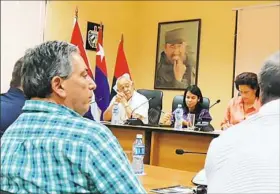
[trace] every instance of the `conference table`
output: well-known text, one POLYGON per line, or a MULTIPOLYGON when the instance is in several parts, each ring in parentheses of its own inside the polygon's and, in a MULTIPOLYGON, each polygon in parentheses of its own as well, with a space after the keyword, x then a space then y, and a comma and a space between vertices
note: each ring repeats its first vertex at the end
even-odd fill
POLYGON ((190 172, 197 172, 203 168, 207 151, 211 141, 215 138, 218 137, 221 131, 206 132, 184 129, 179 131, 169 127, 145 126, 121 125, 113 125, 109 123, 103 123, 109 128, 118 140, 124 151, 132 151, 132 145, 135 140, 137 134, 143 134, 143 140, 145 143, 146 153, 144 159, 144 163, 150 165, 182 170, 190 172), (193 152, 201 152, 206 154, 191 154, 177 155, 175 152, 176 149, 181 149, 193 152))
POLYGON ((144 168, 145 170, 145 175, 139 176, 138 177, 140 181, 144 187, 147 192, 148 192, 152 189, 167 187, 171 186, 180 185, 191 187, 195 186, 191 181, 194 176, 197 173, 185 171, 166 168, 162 167, 147 165, 146 164, 144 168))

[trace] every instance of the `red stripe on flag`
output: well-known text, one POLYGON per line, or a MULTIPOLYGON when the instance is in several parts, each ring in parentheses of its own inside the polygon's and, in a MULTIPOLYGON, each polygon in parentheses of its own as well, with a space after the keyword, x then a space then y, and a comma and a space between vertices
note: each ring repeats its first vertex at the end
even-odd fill
POLYGON ((117 78, 118 78, 124 74, 126 73, 130 75, 131 81, 132 79, 129 69, 125 54, 124 49, 124 41, 123 36, 122 34, 121 40, 119 44, 117 56, 116 61, 114 73, 114 77, 112 83, 111 93, 110 98, 112 99, 116 94, 116 90, 115 92, 114 87, 116 83, 117 78))
POLYGON ((89 65, 89 63, 84 46, 84 44, 81 33, 78 22, 76 19, 74 27, 72 34, 71 41, 71 43, 75 45, 79 48, 80 54, 82 57, 84 61, 88 68, 88 73, 91 78, 93 78, 93 75, 91 69, 89 65))
POLYGON ((123 42, 124 44, 123 36, 122 34, 121 40, 119 44, 117 56, 116 61, 115 70, 114 74, 115 78, 117 78, 121 76, 126 73, 128 73, 129 74, 131 79, 132 79, 130 73, 128 66, 128 65, 124 51, 123 42))

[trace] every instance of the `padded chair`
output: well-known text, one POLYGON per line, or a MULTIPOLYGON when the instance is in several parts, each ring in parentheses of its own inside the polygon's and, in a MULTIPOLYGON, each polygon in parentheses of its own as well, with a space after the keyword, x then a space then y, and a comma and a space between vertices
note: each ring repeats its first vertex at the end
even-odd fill
POLYGON ((148 120, 148 124, 151 125, 158 125, 161 113, 162 108, 162 104, 163 92, 159 90, 158 90, 139 89, 138 88, 137 92, 143 95, 148 99, 154 97, 154 99, 150 100, 149 103, 148 120))
MULTIPOLYGON (((184 96, 182 95, 178 95, 173 98, 172 107, 172 113, 178 106, 178 104, 181 104, 183 107, 184 96)), ((207 109, 209 109, 210 103, 210 102, 209 98, 205 97, 203 97, 203 99, 202 108, 207 109)))
MULTIPOLYGON (((196 126, 195 130, 205 131, 207 132, 214 131, 214 129, 212 125, 208 122, 203 122, 201 123, 196 123, 195 126, 196 126)), ((172 107, 172 112, 175 111, 175 110, 178 106, 178 104, 182 104, 183 105, 184 96, 182 95, 178 95, 173 98, 172 107)), ((210 101, 209 98, 205 97, 203 97, 203 99, 202 108, 210 110, 209 109, 210 105, 210 101)))

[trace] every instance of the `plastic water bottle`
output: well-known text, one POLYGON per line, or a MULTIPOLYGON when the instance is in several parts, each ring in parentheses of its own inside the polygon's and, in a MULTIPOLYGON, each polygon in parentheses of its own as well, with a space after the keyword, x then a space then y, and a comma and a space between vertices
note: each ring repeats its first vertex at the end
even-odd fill
POLYGON ((178 106, 175 111, 175 116, 174 129, 177 130, 182 130, 183 113, 182 105, 180 104, 178 104, 178 106))
POLYGON ((144 161, 143 161, 145 154, 145 145, 143 144, 142 135, 143 134, 137 134, 135 142, 133 144, 133 155, 132 168, 135 174, 138 175, 143 175, 144 173, 144 161))
POLYGON ((117 123, 118 125, 120 120, 120 116, 119 112, 120 114, 118 103, 115 102, 112 109, 112 115, 111 124, 117 125, 117 123))

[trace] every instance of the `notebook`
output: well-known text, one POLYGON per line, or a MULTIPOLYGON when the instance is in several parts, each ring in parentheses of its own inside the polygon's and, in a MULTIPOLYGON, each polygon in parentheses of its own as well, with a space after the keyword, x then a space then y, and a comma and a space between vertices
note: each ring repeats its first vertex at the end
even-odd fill
POLYGON ((202 185, 207 186, 207 181, 205 171, 203 168, 202 170, 201 170, 196 174, 192 180, 193 183, 197 185, 202 185))
POLYGON ((167 194, 167 193, 176 194, 178 193, 183 194, 194 194, 195 191, 192 188, 180 185, 176 185, 174 186, 159 188, 149 190, 154 193, 167 194))

